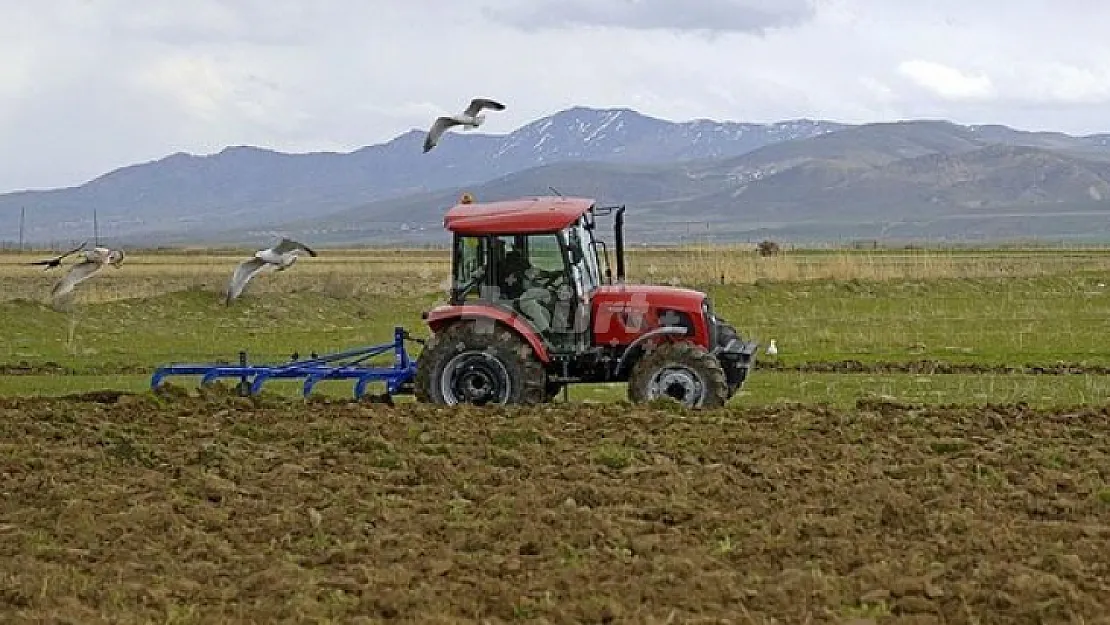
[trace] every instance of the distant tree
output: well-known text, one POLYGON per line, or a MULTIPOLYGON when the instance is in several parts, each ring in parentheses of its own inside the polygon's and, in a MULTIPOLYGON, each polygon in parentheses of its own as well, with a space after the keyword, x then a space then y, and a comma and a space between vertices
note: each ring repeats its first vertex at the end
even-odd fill
POLYGON ((757 249, 759 255, 765 257, 778 255, 782 249, 780 247, 775 241, 765 240, 758 244, 757 249))

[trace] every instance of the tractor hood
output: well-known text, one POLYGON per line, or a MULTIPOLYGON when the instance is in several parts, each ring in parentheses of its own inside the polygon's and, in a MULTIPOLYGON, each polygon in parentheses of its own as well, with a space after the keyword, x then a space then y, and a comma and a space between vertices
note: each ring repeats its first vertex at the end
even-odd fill
POLYGON ((663 325, 686 325, 694 331, 692 337, 697 344, 707 346, 711 343, 710 332, 706 325, 704 304, 706 294, 694 290, 664 286, 623 284, 601 286, 592 294, 593 332, 595 341, 601 345, 624 346, 630 345, 646 333, 663 325))
POLYGON ((627 304, 634 308, 641 308, 645 306, 652 308, 667 308, 693 312, 701 310, 702 301, 707 297, 704 293, 695 290, 675 287, 651 285, 621 284, 599 286, 594 292, 592 298, 595 305, 607 306, 627 304))

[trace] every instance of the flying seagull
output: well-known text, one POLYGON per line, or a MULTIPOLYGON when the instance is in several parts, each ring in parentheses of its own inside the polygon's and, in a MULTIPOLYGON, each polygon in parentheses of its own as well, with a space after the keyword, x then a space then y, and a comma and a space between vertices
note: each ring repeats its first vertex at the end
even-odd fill
POLYGON ((459 125, 463 126, 463 130, 471 130, 481 125, 485 120, 485 115, 480 113, 484 108, 500 111, 505 109, 505 105, 493 100, 482 98, 475 98, 470 103, 468 107, 460 114, 449 116, 441 116, 436 119, 428 132, 422 149, 426 153, 436 146, 441 136, 447 129, 459 125))
POLYGON ((60 266, 63 259, 83 249, 87 245, 87 240, 78 246, 60 255, 53 258, 36 261, 29 263, 31 265, 44 265, 44 270, 48 270, 60 266))
POLYGON ((240 263, 236 268, 231 279, 226 292, 225 304, 230 305, 231 301, 239 297, 249 281, 258 273, 267 268, 278 271, 283 271, 294 264, 301 249, 313 257, 318 256, 316 252, 303 244, 284 237, 279 243, 270 248, 258 251, 251 258, 240 263))
POLYGON ((100 272, 108 263, 118 269, 124 260, 125 255, 123 251, 100 247, 96 247, 91 250, 86 250, 82 261, 72 266, 71 270, 53 287, 52 296, 55 300, 72 292, 76 286, 100 272))

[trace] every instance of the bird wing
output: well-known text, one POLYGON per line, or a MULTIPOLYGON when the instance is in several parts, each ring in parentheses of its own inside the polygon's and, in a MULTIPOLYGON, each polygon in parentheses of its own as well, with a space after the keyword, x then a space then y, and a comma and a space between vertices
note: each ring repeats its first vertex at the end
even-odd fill
POLYGON ((59 259, 63 259, 75 253, 84 249, 87 244, 87 240, 84 241, 78 246, 66 252, 58 257, 59 259))
POLYGON ((457 120, 446 116, 442 116, 437 118, 429 130, 424 143, 424 151, 427 152, 437 144, 441 135, 449 128, 461 124, 457 120))
POLYGON ((58 297, 64 295, 70 292, 80 283, 91 277, 103 268, 103 264, 98 262, 85 260, 73 266, 70 270, 54 287, 52 291, 52 297, 58 297))
POLYGON ((61 263, 60 261, 73 254, 83 249, 87 243, 87 241, 83 241, 79 246, 72 249, 50 259, 35 261, 28 264, 33 265, 49 265, 54 266, 61 263))
POLYGON ((299 242, 283 237, 279 244, 274 247, 273 251, 278 254, 284 254, 297 249, 303 250, 313 257, 317 256, 316 252, 305 245, 299 242))
POLYGON ((471 116, 477 115, 482 109, 487 108, 495 110, 504 110, 505 106, 499 102, 485 98, 476 98, 471 101, 469 105, 464 111, 464 115, 471 116))
POLYGON ((229 302, 239 296, 251 278, 259 272, 267 263, 263 260, 257 257, 253 257, 240 263, 236 268, 229 283, 227 290, 227 301, 229 302))

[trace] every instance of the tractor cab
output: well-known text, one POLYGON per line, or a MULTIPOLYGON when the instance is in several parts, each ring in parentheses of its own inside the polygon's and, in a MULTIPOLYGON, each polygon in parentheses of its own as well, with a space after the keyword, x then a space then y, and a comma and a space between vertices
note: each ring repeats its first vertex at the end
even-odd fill
POLYGON ((445 223, 453 232, 452 279, 451 306, 478 305, 494 306, 514 315, 523 316, 553 351, 577 351, 589 345, 589 303, 592 295, 604 280, 612 281, 607 259, 598 254, 598 248, 605 246, 593 237, 595 207, 592 201, 575 198, 539 198, 490 203, 477 207, 464 198, 455 211, 448 213, 445 223))

